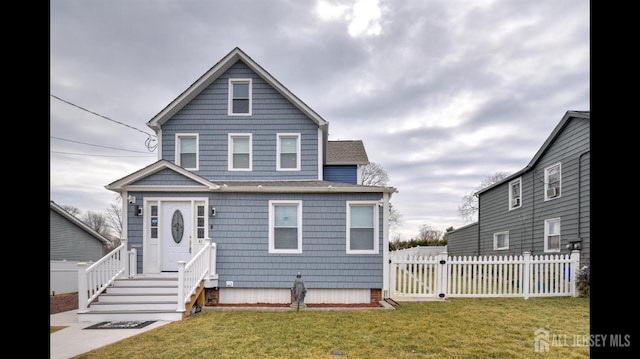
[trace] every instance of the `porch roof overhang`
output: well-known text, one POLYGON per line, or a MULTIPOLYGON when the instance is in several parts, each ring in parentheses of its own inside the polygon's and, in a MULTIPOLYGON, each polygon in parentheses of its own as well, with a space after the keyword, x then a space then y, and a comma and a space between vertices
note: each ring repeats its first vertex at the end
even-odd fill
POLYGON ((173 191, 177 190, 182 191, 191 191, 214 190, 218 188, 219 186, 204 178, 177 165, 166 160, 160 160, 144 168, 111 183, 105 186, 106 189, 120 193, 124 191, 130 191, 136 188, 143 188, 150 187, 159 192, 163 188, 168 188, 164 191, 173 191), (162 170, 165 169, 170 169, 194 181, 200 185, 186 186, 161 186, 135 185, 134 183, 162 170))

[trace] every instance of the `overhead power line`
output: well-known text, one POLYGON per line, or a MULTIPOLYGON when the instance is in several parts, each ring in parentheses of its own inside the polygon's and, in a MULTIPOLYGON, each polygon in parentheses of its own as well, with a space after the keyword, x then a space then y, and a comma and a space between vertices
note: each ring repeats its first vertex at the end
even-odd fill
POLYGON ((71 142, 85 145, 104 148, 117 150, 122 151, 139 153, 143 153, 145 154, 149 152, 131 150, 118 148, 114 147, 98 145, 84 142, 76 141, 68 139, 66 139, 54 136, 50 136, 51 138, 63 141, 71 142))
POLYGON ((117 121, 105 116, 89 110, 85 108, 63 99, 55 95, 50 94, 51 97, 87 112, 115 123, 129 128, 140 132, 148 136, 147 140, 145 141, 145 145, 150 151, 154 151, 158 144, 154 144, 157 140, 155 135, 149 133, 124 123, 117 121))

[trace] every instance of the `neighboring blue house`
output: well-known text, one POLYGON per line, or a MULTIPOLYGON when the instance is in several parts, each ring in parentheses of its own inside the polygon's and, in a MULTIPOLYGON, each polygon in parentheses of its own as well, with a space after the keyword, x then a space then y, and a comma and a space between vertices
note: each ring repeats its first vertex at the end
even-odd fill
POLYGON ((178 261, 188 261, 202 246, 206 237, 217 244, 217 270, 220 288, 206 288, 207 305, 255 303, 291 303, 290 287, 299 271, 308 290, 306 303, 377 303, 388 289, 389 200, 396 189, 392 187, 366 186, 361 184, 360 169, 369 162, 363 143, 359 141, 328 141, 328 122, 293 94, 239 48, 235 48, 146 124, 158 135, 158 161, 110 184, 106 188, 121 194, 123 201, 123 229, 130 249, 136 248, 138 256, 138 273, 144 275, 178 271, 178 261))
POLYGON ((589 265, 590 256, 590 112, 568 111, 526 167, 501 181, 477 192, 478 202, 478 222, 471 224, 448 233, 448 255, 518 255, 528 250, 532 255, 567 254, 573 249, 581 249, 581 265, 589 265))

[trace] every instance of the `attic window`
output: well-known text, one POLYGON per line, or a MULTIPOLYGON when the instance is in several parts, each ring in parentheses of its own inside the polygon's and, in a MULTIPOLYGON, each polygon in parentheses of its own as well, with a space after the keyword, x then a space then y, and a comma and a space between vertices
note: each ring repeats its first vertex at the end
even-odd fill
POLYGON ((251 115, 252 111, 252 79, 229 79, 229 94, 228 115, 232 116, 235 115, 251 115))

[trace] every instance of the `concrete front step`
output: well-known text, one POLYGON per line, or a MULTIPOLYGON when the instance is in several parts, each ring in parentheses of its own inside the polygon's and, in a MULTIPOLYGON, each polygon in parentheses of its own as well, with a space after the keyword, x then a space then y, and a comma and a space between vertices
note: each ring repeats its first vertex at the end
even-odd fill
POLYGON ((177 288, 174 293, 155 293, 154 295, 150 295, 146 293, 136 293, 128 294, 124 293, 120 294, 107 293, 103 294, 99 297, 99 303, 122 303, 127 302, 131 303, 144 302, 165 302, 172 301, 177 303, 177 288))
POLYGON ((177 309, 177 298, 175 301, 163 302, 152 302, 148 301, 144 302, 124 302, 106 303, 100 302, 92 303, 89 308, 93 312, 104 312, 125 310, 128 311, 143 311, 147 310, 154 311, 169 311, 177 309))
POLYGON ((146 294, 148 295, 153 294, 165 294, 169 293, 174 294, 177 296, 178 292, 177 284, 171 286, 112 286, 106 289, 105 295, 118 294, 127 294, 131 295, 146 294))

